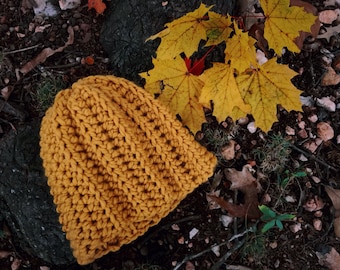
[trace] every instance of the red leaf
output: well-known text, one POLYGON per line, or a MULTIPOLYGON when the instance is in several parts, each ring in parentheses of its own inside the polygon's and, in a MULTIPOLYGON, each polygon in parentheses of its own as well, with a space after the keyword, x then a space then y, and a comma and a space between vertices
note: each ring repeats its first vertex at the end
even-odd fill
POLYGON ((193 63, 192 64, 192 60, 189 58, 185 57, 184 61, 185 61, 188 72, 194 75, 198 76, 203 73, 204 68, 205 68, 204 64, 204 60, 206 56, 204 56, 200 59, 195 59, 193 63))

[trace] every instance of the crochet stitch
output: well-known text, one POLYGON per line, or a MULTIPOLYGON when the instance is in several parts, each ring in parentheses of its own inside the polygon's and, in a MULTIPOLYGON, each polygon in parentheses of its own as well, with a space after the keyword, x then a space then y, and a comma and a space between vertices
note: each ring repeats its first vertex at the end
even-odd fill
POLYGON ((80 80, 72 85, 72 88, 59 92, 52 107, 48 109, 42 123, 40 134, 41 155, 47 178, 59 215, 59 220, 79 264, 88 264, 111 251, 116 251, 123 245, 131 242, 141 235, 167 215, 191 192, 211 175, 216 164, 216 157, 195 141, 193 137, 172 114, 148 93, 128 80, 111 76, 92 76, 80 80))

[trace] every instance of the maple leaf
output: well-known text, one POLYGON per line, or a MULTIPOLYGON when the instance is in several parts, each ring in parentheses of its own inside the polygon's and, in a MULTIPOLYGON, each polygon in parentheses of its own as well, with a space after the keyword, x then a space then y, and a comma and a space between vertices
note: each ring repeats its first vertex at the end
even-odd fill
POLYGON ((246 33, 236 27, 235 28, 235 34, 232 39, 228 40, 228 42, 225 50, 226 58, 227 63, 230 59, 230 64, 232 68, 234 68, 240 72, 242 72, 247 69, 256 66, 257 63, 256 58, 256 51, 254 45, 256 41, 255 39, 251 37, 246 33))
POLYGON ((249 170, 250 165, 243 166, 242 171, 238 171, 233 168, 224 169, 224 173, 227 179, 232 183, 230 187, 231 190, 238 190, 244 193, 244 204, 238 205, 229 202, 219 197, 211 195, 208 195, 210 199, 211 199, 217 203, 223 208, 227 210, 230 215, 236 217, 247 217, 251 219, 257 219, 262 215, 258 207, 259 203, 257 194, 259 190, 258 184, 256 178, 255 179, 249 170))
POLYGON ((191 56, 197 49, 200 40, 206 40, 207 38, 206 30, 204 22, 207 19, 206 14, 210 10, 212 6, 207 7, 202 3, 199 8, 192 12, 190 12, 183 16, 177 19, 172 22, 165 24, 167 28, 160 32, 148 38, 146 41, 155 39, 156 38, 162 38, 162 41, 159 46, 157 50, 157 59, 171 59, 177 56, 182 53, 191 56))
POLYGON ((232 31, 231 27, 232 23, 231 18, 229 17, 223 16, 217 13, 213 12, 208 12, 208 15, 209 19, 203 22, 204 27, 205 27, 208 40, 205 46, 217 45, 222 42, 227 40, 229 37, 232 31))
POLYGON ((233 108, 237 106, 240 109, 245 113, 250 112, 250 106, 244 103, 243 99, 238 88, 234 75, 233 70, 229 65, 221 63, 214 63, 212 68, 206 70, 200 77, 205 83, 202 89, 201 94, 199 101, 201 103, 206 107, 210 107, 210 100, 214 101, 214 114, 219 121, 223 121, 227 116, 233 117, 233 108))
POLYGON ((106 4, 101 1, 103 0, 88 0, 88 10, 89 10, 93 8, 95 9, 97 14, 103 14, 103 12, 104 12, 106 8, 106 4))
POLYGON ((193 61, 189 58, 185 57, 184 59, 188 72, 192 74, 197 76, 201 74, 202 74, 203 71, 205 67, 204 62, 205 57, 204 57, 200 59, 196 59, 193 61))
POLYGON ((270 129, 272 125, 276 120, 276 108, 277 104, 281 104, 286 110, 296 110, 298 111, 302 109, 302 105, 300 101, 300 93, 290 81, 292 77, 296 75, 296 72, 283 65, 277 64, 275 58, 272 58, 257 69, 253 69, 238 76, 236 79, 242 97, 246 103, 250 104, 251 108, 251 113, 255 119, 257 126, 266 132, 270 129))
POLYGON ((290 0, 260 0, 260 3, 263 10, 266 18, 265 23, 265 30, 264 36, 267 40, 270 46, 277 54, 281 55, 281 51, 283 47, 287 47, 290 51, 295 52, 299 52, 300 50, 296 44, 295 40, 299 35, 299 31, 310 32, 310 28, 314 23, 317 17, 310 13, 305 12, 303 7, 290 6, 290 0))
POLYGON ((157 59, 153 59, 154 69, 139 75, 146 79, 146 83, 144 87, 147 91, 153 94, 159 94, 158 100, 166 106, 167 106, 172 113, 180 115, 184 125, 187 125, 189 129, 193 132, 200 130, 202 122, 205 122, 203 107, 198 101, 199 96, 204 83, 196 76, 190 73, 184 60, 180 58, 173 59, 165 59, 161 60, 157 59))

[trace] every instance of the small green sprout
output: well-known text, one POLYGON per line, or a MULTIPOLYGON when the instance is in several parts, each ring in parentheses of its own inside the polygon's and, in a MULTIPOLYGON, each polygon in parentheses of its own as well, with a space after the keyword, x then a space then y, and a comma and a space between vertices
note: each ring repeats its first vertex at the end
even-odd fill
POLYGON ((282 221, 286 220, 290 220, 294 218, 295 216, 296 215, 288 214, 283 214, 279 215, 271 209, 268 207, 264 205, 260 205, 259 208, 260 210, 263 214, 261 218, 262 221, 266 223, 263 227, 261 231, 263 233, 267 232, 270 229, 276 226, 277 227, 281 230, 283 229, 283 226, 282 221))
POLYGON ((281 177, 282 176, 278 175, 278 181, 279 185, 283 188, 286 188, 289 182, 294 179, 297 178, 301 178, 307 176, 306 172, 302 171, 292 172, 288 170, 284 170, 285 178, 281 179, 281 177))

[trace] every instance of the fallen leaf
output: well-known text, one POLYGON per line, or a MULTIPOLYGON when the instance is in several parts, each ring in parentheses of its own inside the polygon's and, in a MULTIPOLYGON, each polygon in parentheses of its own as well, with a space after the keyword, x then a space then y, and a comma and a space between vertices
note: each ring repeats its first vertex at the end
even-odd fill
POLYGON ((241 191, 244 195, 244 203, 239 205, 234 204, 227 201, 222 198, 215 196, 210 196, 212 200, 216 201, 221 207, 228 211, 229 215, 233 217, 246 217, 252 219, 257 219, 261 216, 261 212, 258 208, 259 203, 258 200, 258 193, 260 188, 256 178, 254 178, 250 171, 251 165, 244 165, 242 171, 238 171, 232 168, 225 169, 224 172, 226 177, 231 183, 230 190, 237 190, 241 191))
POLYGON ((232 39, 228 40, 228 42, 225 51, 225 61, 227 64, 230 60, 230 67, 236 69, 239 73, 243 72, 247 69, 257 66, 256 54, 256 50, 254 46, 256 40, 248 35, 248 33, 246 33, 236 27, 235 30, 235 34, 232 39), (239 60, 242 59, 242 61, 239 60))
POLYGON ((335 189, 329 186, 325 186, 325 189, 333 204, 333 206, 335 209, 336 210, 340 210, 340 189, 335 189))
POLYGON ((300 48, 296 45, 295 40, 299 35, 299 31, 310 32, 311 27, 316 21, 317 17, 312 14, 305 11, 303 7, 290 6, 290 0, 260 0, 261 6, 264 12, 266 18, 265 23, 265 31, 264 36, 268 41, 270 46, 277 54, 281 55, 281 50, 286 47, 293 52, 299 52, 300 48))
POLYGON ((331 270, 339 270, 340 260, 340 256, 338 252, 332 247, 328 246, 322 246, 319 251, 316 252, 316 256, 317 256, 319 261, 318 262, 320 265, 328 267, 331 270))
POLYGON ((212 100, 214 104, 214 115, 217 117, 218 121, 222 121, 228 116, 236 119, 236 115, 233 113, 233 109, 236 105, 245 114, 250 112, 250 105, 245 104, 238 87, 235 79, 233 69, 229 65, 221 63, 214 63, 212 68, 206 70, 200 77, 201 80, 205 82, 203 88, 202 86, 201 94, 198 101, 206 107, 210 107, 210 101, 212 100))
POLYGON ((336 236, 336 237, 340 237, 340 216, 335 218, 334 219, 333 225, 334 227, 334 232, 336 236))
POLYGON ((165 25, 167 28, 160 32, 148 38, 146 41, 151 40, 158 38, 162 38, 162 41, 159 46, 157 50, 157 59, 172 59, 179 56, 182 53, 190 57, 197 49, 197 44, 202 40, 207 40, 207 34, 204 21, 207 17, 206 18, 207 12, 211 9, 212 5, 208 7, 203 4, 201 4, 199 8, 192 12, 190 12, 183 16, 165 25))
POLYGON ((325 141, 331 140, 334 136, 334 131, 333 129, 328 123, 324 122, 319 122, 317 125, 317 133, 318 137, 325 141))
POLYGON ((277 104, 282 105, 287 111, 294 110, 299 111, 303 109, 300 100, 300 91, 293 86, 290 79, 296 75, 295 71, 289 69, 289 67, 276 63, 276 59, 272 58, 257 69, 253 69, 243 73, 236 78, 237 83, 243 100, 251 106, 251 113, 255 120, 257 127, 261 128, 265 133, 270 129, 272 125, 277 119, 276 112, 277 114, 277 104))
POLYGON ((340 31, 340 24, 338 25, 333 27, 329 27, 325 29, 328 31, 324 33, 317 36, 317 38, 322 39, 326 38, 329 43, 331 37, 338 34, 340 31))
POLYGON ((231 26, 232 25, 231 18, 226 16, 223 16, 217 13, 213 12, 208 12, 208 14, 209 20, 204 20, 203 23, 206 30, 206 32, 208 40, 205 46, 208 46, 217 45, 222 42, 228 39, 232 31, 231 26))
POLYGON ((103 14, 103 12, 104 12, 106 8, 106 4, 101 0, 88 0, 88 10, 93 9, 91 8, 95 9, 97 14, 103 14))
POLYGON ((204 84, 200 78, 188 72, 187 66, 182 58, 178 57, 174 59, 165 59, 161 60, 157 59, 153 59, 154 69, 140 74, 146 81, 144 88, 149 92, 153 94, 159 94, 158 100, 167 107, 174 115, 179 114, 180 115, 184 125, 187 125, 190 130, 194 133, 201 129, 201 125, 205 120, 203 106, 198 101, 202 88, 204 84))
POLYGON ((318 17, 318 9, 310 3, 300 0, 290 0, 290 5, 292 6, 303 7, 306 12, 312 14, 317 18, 314 23, 310 28, 310 31, 306 32, 304 31, 299 31, 299 35, 295 40, 296 45, 301 49, 303 47, 305 39, 309 36, 312 35, 315 39, 319 33, 320 29, 320 21, 318 17))
POLYGON ((23 74, 26 74, 36 67, 38 65, 46 61, 47 58, 53 55, 58 52, 62 52, 66 47, 74 43, 74 34, 73 27, 69 25, 68 30, 69 36, 67 42, 62 46, 54 50, 50 48, 46 48, 41 51, 40 54, 30 61, 28 62, 22 67, 18 70, 23 74))

